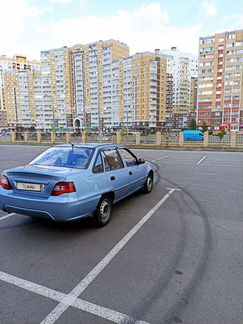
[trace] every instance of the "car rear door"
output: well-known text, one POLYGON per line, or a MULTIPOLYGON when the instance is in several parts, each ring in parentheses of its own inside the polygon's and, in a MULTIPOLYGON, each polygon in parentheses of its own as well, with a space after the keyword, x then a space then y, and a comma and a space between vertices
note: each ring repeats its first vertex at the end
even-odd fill
POLYGON ((129 175, 128 173, 118 152, 116 149, 112 148, 113 149, 105 149, 102 151, 102 155, 104 162, 105 169, 105 173, 107 178, 107 180, 110 184, 112 189, 115 193, 115 199, 116 201, 121 199, 130 194, 132 190, 131 189, 129 179, 129 175))

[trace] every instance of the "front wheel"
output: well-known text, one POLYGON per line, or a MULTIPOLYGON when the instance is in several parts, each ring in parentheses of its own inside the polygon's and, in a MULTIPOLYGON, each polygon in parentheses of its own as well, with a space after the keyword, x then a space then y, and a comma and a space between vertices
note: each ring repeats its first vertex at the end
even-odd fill
POLYGON ((101 227, 102 227, 108 224, 111 218, 112 204, 112 200, 110 196, 109 195, 106 195, 102 196, 97 206, 97 208, 95 214, 93 218, 96 225, 96 226, 101 227))
POLYGON ((150 172, 147 177, 146 181, 144 185, 143 192, 146 193, 146 194, 151 192, 153 188, 153 176, 152 172, 150 172))

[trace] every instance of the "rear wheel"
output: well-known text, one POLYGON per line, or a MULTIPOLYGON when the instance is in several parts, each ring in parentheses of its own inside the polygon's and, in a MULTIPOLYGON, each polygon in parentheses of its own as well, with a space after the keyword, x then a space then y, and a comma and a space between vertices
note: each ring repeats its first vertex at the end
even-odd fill
POLYGON ((153 188, 153 174, 154 173, 150 172, 147 177, 146 181, 144 185, 143 192, 146 193, 146 194, 151 192, 153 188))
POLYGON ((96 225, 97 226, 102 227, 108 224, 111 218, 112 204, 112 199, 110 195, 103 195, 100 200, 97 206, 97 208, 94 216, 93 219, 96 225))

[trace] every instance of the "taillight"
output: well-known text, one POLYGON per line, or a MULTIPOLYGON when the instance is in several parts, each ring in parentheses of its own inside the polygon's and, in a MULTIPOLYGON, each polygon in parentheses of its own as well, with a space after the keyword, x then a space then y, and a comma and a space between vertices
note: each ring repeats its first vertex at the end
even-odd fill
POLYGON ((11 190, 12 188, 7 177, 2 175, 0 178, 0 185, 1 185, 3 189, 7 190, 11 190))
POLYGON ((75 186, 73 182, 60 182, 56 184, 52 192, 52 196, 58 196, 63 194, 68 193, 76 192, 76 190, 75 186))

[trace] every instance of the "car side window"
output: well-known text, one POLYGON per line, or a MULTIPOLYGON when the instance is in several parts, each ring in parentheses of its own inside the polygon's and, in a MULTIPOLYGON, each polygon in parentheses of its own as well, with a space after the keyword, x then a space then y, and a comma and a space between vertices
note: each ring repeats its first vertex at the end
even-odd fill
POLYGON ((107 159, 104 153, 105 152, 101 152, 102 157, 104 162, 105 171, 110 171, 110 167, 107 159))
POLYGON ((119 151, 119 152, 125 162, 126 166, 133 166, 137 164, 137 161, 135 157, 127 150, 123 148, 121 148, 117 150, 119 151))
POLYGON ((96 158, 93 168, 93 173, 100 173, 104 172, 103 162, 101 156, 101 154, 99 153, 96 158))
POLYGON ((104 154, 105 158, 104 161, 105 165, 105 169, 106 171, 118 169, 123 168, 123 163, 120 156, 117 151, 118 150, 112 149, 110 150, 104 150, 104 154))

